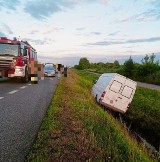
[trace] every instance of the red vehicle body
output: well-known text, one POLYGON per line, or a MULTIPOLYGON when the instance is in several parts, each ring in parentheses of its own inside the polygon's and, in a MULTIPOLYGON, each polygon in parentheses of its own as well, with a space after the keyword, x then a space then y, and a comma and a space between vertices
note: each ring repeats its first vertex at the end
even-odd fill
POLYGON ((20 79, 24 82, 28 82, 29 80, 30 71, 33 71, 33 69, 28 69, 30 68, 29 63, 30 65, 31 61, 37 62, 37 53, 35 49, 26 41, 20 41, 15 39, 13 40, 8 39, 5 37, 0 37, 0 77, 17 78, 22 78, 20 79))

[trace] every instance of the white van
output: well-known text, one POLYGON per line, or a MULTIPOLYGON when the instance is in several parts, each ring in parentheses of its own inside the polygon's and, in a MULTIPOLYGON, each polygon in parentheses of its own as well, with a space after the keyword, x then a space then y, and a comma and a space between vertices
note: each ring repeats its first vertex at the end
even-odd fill
POLYGON ((119 74, 115 73, 106 73, 102 74, 94 85, 92 89, 92 93, 95 98, 97 102, 112 110, 116 112, 119 112, 124 114, 127 110, 132 100, 136 89, 137 83, 134 81, 119 74))

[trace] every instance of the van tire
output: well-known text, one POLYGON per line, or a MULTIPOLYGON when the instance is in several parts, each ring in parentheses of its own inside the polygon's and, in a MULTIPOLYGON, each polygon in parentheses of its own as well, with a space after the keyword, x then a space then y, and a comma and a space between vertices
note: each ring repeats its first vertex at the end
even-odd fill
POLYGON ((99 102, 97 100, 97 93, 95 97, 95 101, 98 105, 99 102))

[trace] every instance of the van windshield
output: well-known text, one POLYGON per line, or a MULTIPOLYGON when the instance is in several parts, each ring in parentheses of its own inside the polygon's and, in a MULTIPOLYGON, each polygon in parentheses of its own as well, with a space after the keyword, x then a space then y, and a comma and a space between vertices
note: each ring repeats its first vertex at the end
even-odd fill
POLYGON ((13 44, 15 45, 11 44, 0 44, 0 55, 5 55, 3 56, 7 55, 18 56, 19 46, 20 45, 17 45, 13 44))

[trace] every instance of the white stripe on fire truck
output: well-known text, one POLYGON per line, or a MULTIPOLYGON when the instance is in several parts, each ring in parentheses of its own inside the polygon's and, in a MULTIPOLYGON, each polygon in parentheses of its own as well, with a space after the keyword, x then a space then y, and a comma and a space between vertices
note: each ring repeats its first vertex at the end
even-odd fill
POLYGON ((14 90, 10 92, 9 93, 9 94, 13 94, 17 92, 19 90, 14 90))

